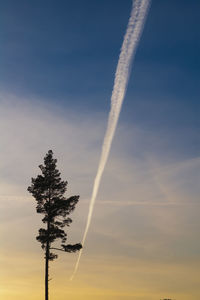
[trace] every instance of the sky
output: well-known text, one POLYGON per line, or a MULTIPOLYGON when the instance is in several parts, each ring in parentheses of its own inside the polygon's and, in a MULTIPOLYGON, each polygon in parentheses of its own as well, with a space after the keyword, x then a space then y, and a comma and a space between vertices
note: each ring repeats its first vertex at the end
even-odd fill
MULTIPOLYGON (((50 289, 51 300, 63 300, 69 297, 73 300, 85 299, 110 300, 154 300, 163 298, 199 300, 200 296, 199 286, 200 282, 199 202, 200 158, 199 118, 200 66, 199 54, 200 46, 200 2, 196 0, 152 0, 149 12, 134 62, 116 133, 95 206, 91 225, 84 248, 78 272, 73 281, 69 281, 78 254, 62 254, 50 267, 51 274, 50 289)), ((38 166, 49 149, 53 150, 63 179, 68 181, 68 196, 80 194, 80 200, 72 216, 73 222, 68 231, 68 241, 74 243, 81 241, 85 226, 94 178, 97 170, 109 109, 115 71, 132 4, 130 0, 66 0, 28 0, 0 0, 0 230, 1 234, 0 257, 1 298, 7 300, 44 299, 44 262, 42 250, 35 237, 41 225, 41 216, 36 213, 34 200, 27 191, 31 178, 40 173, 38 166)))

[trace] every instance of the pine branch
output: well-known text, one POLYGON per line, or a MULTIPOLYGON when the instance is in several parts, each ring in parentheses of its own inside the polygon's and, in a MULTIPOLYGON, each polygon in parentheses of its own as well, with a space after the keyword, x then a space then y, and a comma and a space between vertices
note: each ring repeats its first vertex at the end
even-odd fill
POLYGON ((53 250, 51 249, 56 250, 57 250, 61 251, 66 252, 65 250, 57 248, 51 247, 50 250, 53 250))

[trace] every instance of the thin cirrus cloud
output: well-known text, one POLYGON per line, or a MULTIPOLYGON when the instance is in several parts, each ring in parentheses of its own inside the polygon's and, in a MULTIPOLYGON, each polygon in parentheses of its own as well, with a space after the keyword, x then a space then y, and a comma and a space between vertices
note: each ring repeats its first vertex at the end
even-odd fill
MULTIPOLYGON (((25 185, 29 183, 30 178, 40 170, 36 166, 40 164, 45 153, 52 148, 58 158, 58 163, 64 176, 70 177, 69 184, 78 188, 78 192, 82 191, 84 199, 88 199, 91 189, 92 179, 95 173, 100 152, 99 147, 102 141, 104 130, 104 125, 105 115, 86 115, 71 111, 66 113, 64 116, 55 111, 54 107, 47 109, 34 100, 32 103, 5 95, 1 97, 0 127, 1 135, 1 185, 4 184, 5 188, 1 187, 1 196, 9 196, 22 197, 23 193, 20 194, 25 185), (12 184, 13 194, 9 188, 12 184), (87 182, 87 188, 84 186, 87 182)), ((138 155, 139 149, 142 153, 145 140, 151 137, 155 141, 162 142, 161 137, 155 132, 144 131, 137 128, 130 131, 125 123, 119 126, 112 151, 112 157, 110 158, 103 182, 105 191, 109 194, 112 189, 112 184, 108 184, 108 178, 112 181, 113 174, 117 184, 120 183, 129 190, 132 191, 132 186, 134 183, 134 189, 141 192, 141 196, 139 200, 129 201, 124 201, 124 204, 137 203, 147 200, 141 191, 149 192, 153 183, 152 190, 156 190, 156 194, 155 203, 157 203, 159 195, 164 194, 171 204, 173 199, 172 195, 166 196, 169 191, 175 194, 179 191, 187 190, 196 195, 195 191, 197 187, 198 177, 199 157, 193 157, 178 161, 176 152, 175 158, 168 162, 162 162, 162 156, 158 153, 154 154, 152 160, 152 151, 151 144, 149 152, 147 148, 144 149, 144 156, 138 155), (126 148, 121 146, 118 138, 119 134, 122 142, 126 144, 126 148), (133 149, 132 146, 133 141, 138 146, 133 149), (126 150, 130 148, 131 153, 126 150), (141 187, 145 181, 145 186, 141 187)), ((121 193, 119 197, 114 199, 120 199, 121 193)))
MULTIPOLYGON (((111 270, 115 269, 116 277, 110 284, 111 292, 111 299, 115 299, 114 291, 116 286, 116 282, 126 279, 128 292, 130 296, 140 291, 133 288, 128 276, 137 276, 139 285, 148 284, 144 279, 144 274, 152 272, 151 267, 156 263, 157 272, 153 276, 161 281, 160 286, 166 286, 166 279, 170 285, 170 267, 163 273, 165 262, 173 263, 174 274, 181 275, 181 267, 187 269, 187 260, 197 261, 199 245, 197 237, 200 225, 197 216, 199 201, 197 196, 199 192, 199 158, 190 157, 186 160, 177 160, 177 153, 171 160, 163 159, 163 155, 168 153, 152 153, 152 148, 148 150, 145 140, 151 137, 160 144, 163 140, 157 132, 149 132, 139 128, 129 129, 129 124, 121 122, 117 132, 112 153, 107 165, 96 204, 96 208, 88 241, 75 285, 70 285, 70 291, 74 293, 74 299, 79 299, 77 292, 77 283, 83 293, 88 293, 83 287, 84 277, 90 282, 89 286, 91 298, 100 293, 97 280, 104 280, 94 276, 98 267, 98 262, 101 261, 101 269, 105 278, 104 286, 111 275, 108 266, 111 270), (127 267, 126 272, 122 270, 119 261, 123 261, 127 267), (144 270, 140 267, 145 261, 147 266, 144 270), (96 287, 92 291, 91 286, 96 287), (133 141, 136 146, 132 147, 133 141), (141 156, 144 149, 145 154, 141 156), (103 256, 105 263, 101 260, 103 256)), ((0 125, 1 142, 0 163, 1 167, 0 182, 1 216, 1 234, 2 238, 1 249, 3 262, 2 278, 5 288, 11 289, 10 284, 20 296, 15 298, 23 299, 22 288, 15 279, 16 275, 8 271, 11 252, 15 248, 15 255, 20 259, 21 269, 30 272, 27 284, 35 286, 39 273, 42 273, 42 263, 35 269, 35 260, 41 260, 41 250, 34 238, 40 225, 40 217, 35 212, 35 203, 26 190, 31 178, 39 173, 38 167, 47 151, 52 148, 58 160, 58 165, 63 179, 67 179, 69 183, 68 194, 80 194, 81 197, 73 216, 74 221, 69 231, 69 239, 81 240, 82 229, 85 224, 93 180, 96 170, 102 140, 105 128, 105 115, 83 114, 71 111, 64 114, 53 107, 45 107, 37 100, 27 101, 7 95, 1 96, 0 125), (34 263, 29 265, 26 264, 27 252, 33 257, 34 263), (9 232, 12 232, 14 238, 10 239, 9 232)), ((54 277, 66 281, 72 273, 76 256, 63 258, 67 265, 58 260, 58 265, 54 271, 59 273, 54 277)), ((187 295, 191 293, 195 275, 195 269, 190 266, 192 275, 183 279, 187 284, 187 295)), ((2 294, 12 298, 11 292, 7 291, 2 294)), ((17 262, 13 261, 13 266, 18 268, 17 262)), ((19 274, 23 278, 24 274, 21 270, 19 274)), ((68 295, 67 288, 63 295, 68 295)), ((122 291, 121 300, 125 296, 122 291)), ((53 284, 57 288, 57 281, 53 284)), ((39 296, 35 294, 33 298, 39 296)))

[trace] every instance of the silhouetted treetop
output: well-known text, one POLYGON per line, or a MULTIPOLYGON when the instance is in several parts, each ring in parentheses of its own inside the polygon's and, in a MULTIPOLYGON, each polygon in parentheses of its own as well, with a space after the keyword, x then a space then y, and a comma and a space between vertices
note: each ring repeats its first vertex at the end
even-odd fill
MULTIPOLYGON (((55 240, 60 239, 62 243, 61 246, 63 248, 56 250, 63 250, 67 252, 73 252, 77 251, 81 249, 80 243, 73 245, 64 245, 67 239, 67 235, 63 228, 70 225, 72 223, 72 219, 67 216, 74 210, 77 203, 79 199, 79 196, 72 196, 67 199, 64 195, 67 189, 67 181, 62 181, 59 172, 56 167, 57 160, 53 158, 53 154, 52 150, 49 150, 44 159, 44 165, 40 165, 39 167, 43 175, 39 175, 35 178, 32 178, 32 184, 28 188, 28 190, 33 196, 37 202, 36 211, 44 215, 43 220, 42 218, 43 223, 47 223, 49 225, 47 229, 41 228, 39 230, 39 235, 35 238, 42 244, 42 248, 45 249, 47 241, 48 240, 50 246, 55 240)), ((49 253, 49 259, 53 260, 53 259, 57 257, 53 253, 49 253)))
POLYGON ((55 253, 51 252, 51 250, 56 250, 73 253, 71 252, 79 251, 83 246, 79 243, 73 245, 69 244, 66 244, 67 238, 67 234, 64 229, 65 226, 70 226, 72 219, 68 216, 74 209, 80 197, 77 195, 66 198, 65 193, 67 189, 67 181, 63 181, 60 176, 60 173, 56 166, 57 160, 53 158, 53 153, 50 149, 44 158, 44 165, 40 165, 41 174, 31 180, 31 186, 28 187, 28 191, 33 195, 37 203, 36 208, 37 213, 43 214, 42 222, 46 224, 46 228, 39 228, 39 235, 35 238, 41 243, 41 247, 45 250, 45 300, 48 300, 48 291, 49 261, 52 261, 58 257, 55 253), (60 248, 52 247, 52 245, 56 240, 60 240, 60 248))

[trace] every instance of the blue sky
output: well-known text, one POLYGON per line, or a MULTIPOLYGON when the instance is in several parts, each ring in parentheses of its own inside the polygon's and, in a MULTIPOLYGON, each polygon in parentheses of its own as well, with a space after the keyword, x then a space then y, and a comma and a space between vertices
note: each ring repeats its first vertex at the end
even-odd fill
MULTIPOLYGON (((67 280, 71 276, 76 258, 62 258, 52 267, 54 295, 51 300, 78 299, 117 300, 133 299, 138 300, 169 298, 199 300, 199 253, 200 246, 198 237, 200 228, 199 208, 200 124, 199 118, 200 68, 199 54, 200 50, 200 0, 153 0, 135 58, 127 92, 107 165, 105 169, 79 271, 75 282, 70 285, 67 280)), ((0 292, 2 299, 27 299, 27 294, 34 299, 42 299, 43 262, 40 248, 34 239, 41 219, 35 214, 35 202, 27 192, 30 179, 39 173, 38 165, 42 163, 42 158, 49 149, 53 149, 63 179, 69 182, 69 194, 80 194, 80 201, 73 216, 74 222, 69 231, 72 242, 81 240, 88 210, 88 205, 97 168, 108 116, 115 71, 123 38, 129 18, 131 6, 131 0, 1 0, 0 6, 0 202, 2 238, 0 259, 2 265, 0 276, 4 287, 0 292), (17 258, 11 260, 13 248, 17 258), (9 239, 12 231, 14 239, 9 239)))
MULTIPOLYGON (((112 0, 108 1, 80 1, 9 1, 1 1, 1 43, 0 52, 1 62, 0 85, 2 91, 20 96, 39 99, 43 104, 56 103, 57 108, 64 109, 73 108, 78 110, 85 111, 86 115, 97 111, 108 112, 115 70, 121 45, 127 22, 127 17, 130 13, 131 1, 112 0)), ((200 1, 153 0, 145 27, 137 53, 122 113, 120 119, 146 129, 158 130, 160 135, 169 135, 170 148, 179 151, 181 156, 197 155, 199 148, 196 135, 199 128, 199 103, 198 98, 200 86, 199 81, 200 76, 199 59, 200 42, 199 33, 200 20, 199 15, 200 1)))

